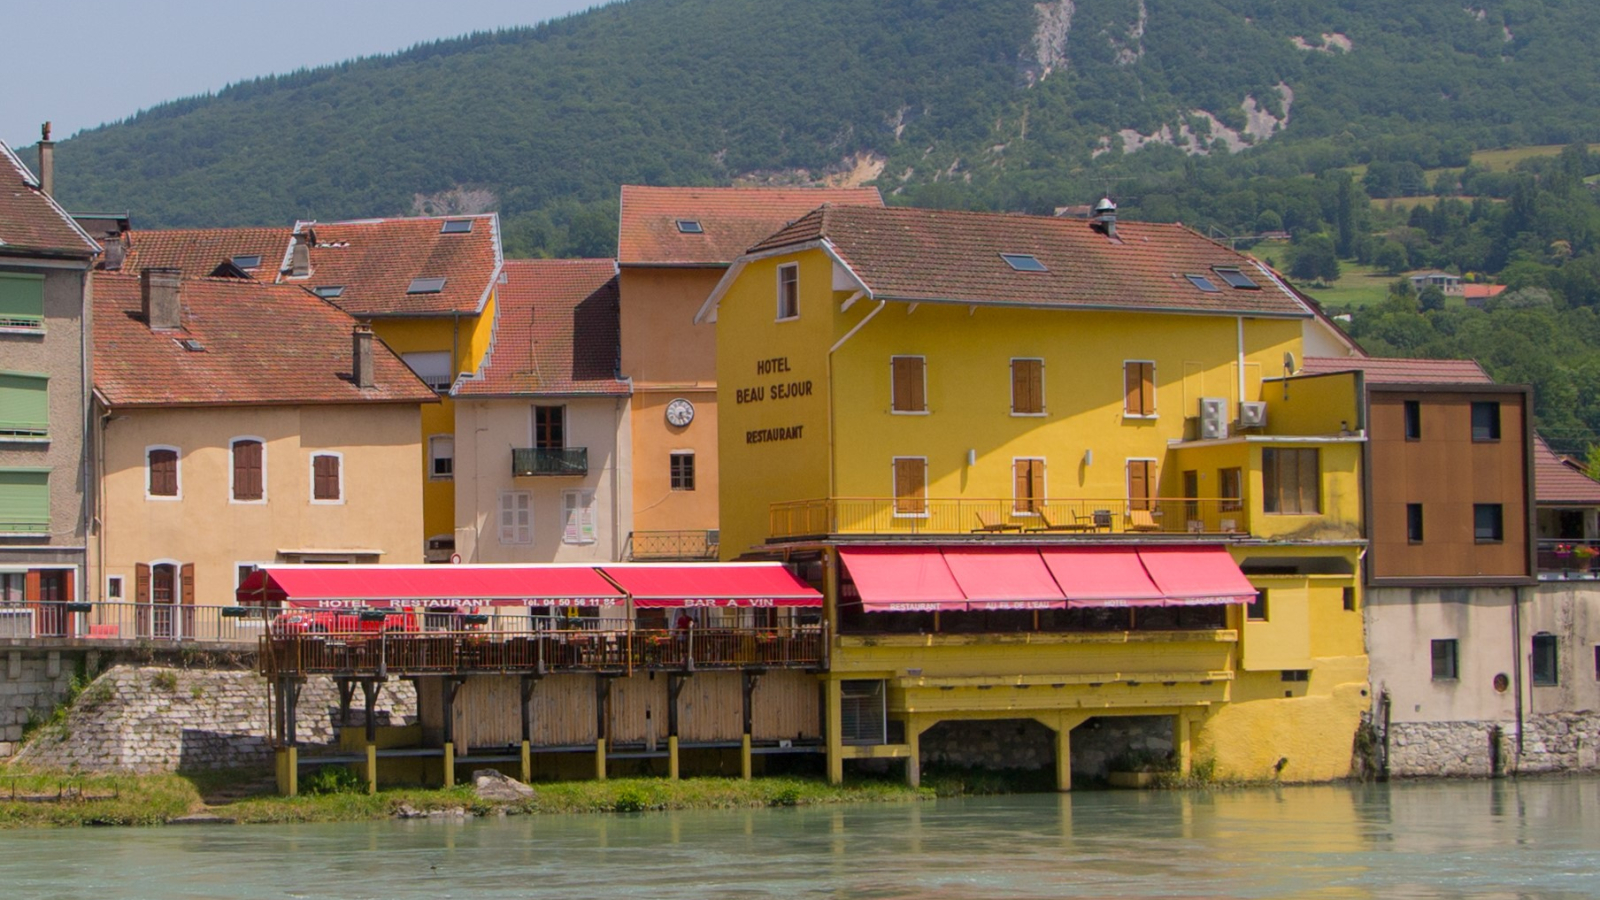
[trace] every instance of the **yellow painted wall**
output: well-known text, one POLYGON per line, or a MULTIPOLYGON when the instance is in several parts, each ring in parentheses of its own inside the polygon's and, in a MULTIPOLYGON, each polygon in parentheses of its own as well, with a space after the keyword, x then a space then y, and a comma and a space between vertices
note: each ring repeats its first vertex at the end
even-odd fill
POLYGON ((1259 398, 1267 403, 1268 411, 1266 433, 1276 435, 1327 435, 1339 433, 1342 425, 1353 432, 1363 429, 1362 401, 1355 373, 1333 373, 1325 375, 1273 378, 1262 382, 1259 398))
POLYGON ((1359 439, 1312 441, 1296 441, 1286 438, 1266 442, 1239 437, 1217 442, 1193 442, 1173 449, 1163 482, 1164 495, 1181 496, 1180 474, 1188 469, 1197 472, 1200 498, 1219 497, 1219 469, 1241 468, 1244 494, 1242 509, 1217 514, 1237 521, 1239 529, 1261 538, 1280 540, 1357 540, 1363 536, 1360 468, 1362 443, 1359 439), (1296 515, 1265 512, 1262 450, 1267 447, 1286 448, 1316 448, 1319 452, 1321 511, 1316 515, 1296 515))
POLYGON ((416 405, 372 404, 365 406, 331 406, 117 411, 105 427, 102 573, 93 596, 101 600, 106 576, 124 576, 124 598, 132 600, 134 565, 162 560, 196 564, 196 599, 199 604, 232 604, 238 563, 283 562, 278 550, 383 550, 382 563, 422 562, 422 504, 420 484, 394 474, 410 471, 418 449, 419 415, 416 405), (265 445, 265 503, 231 501, 231 440, 242 437, 261 438, 265 445), (180 452, 179 499, 146 499, 145 450, 152 445, 175 446, 180 452), (330 505, 310 502, 311 454, 324 450, 343 453, 344 503, 330 505))

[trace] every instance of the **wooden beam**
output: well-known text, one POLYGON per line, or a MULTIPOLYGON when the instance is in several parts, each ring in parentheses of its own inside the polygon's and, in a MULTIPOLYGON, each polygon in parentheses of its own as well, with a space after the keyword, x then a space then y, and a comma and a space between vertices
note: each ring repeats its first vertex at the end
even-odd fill
POLYGON ((742 670, 743 729, 742 733, 748 737, 753 734, 753 694, 762 674, 759 670, 742 670))
POLYGON ((350 725, 350 713, 355 686, 351 678, 340 677, 335 679, 339 695, 339 722, 341 726, 346 727, 350 725))
POLYGON ((364 704, 364 721, 366 741, 370 745, 376 741, 376 724, 375 709, 376 699, 379 689, 379 683, 372 679, 365 679, 361 681, 364 704))
POLYGON ((679 734, 680 716, 680 697, 688 679, 692 675, 688 673, 669 673, 668 678, 668 739, 676 739, 679 734))

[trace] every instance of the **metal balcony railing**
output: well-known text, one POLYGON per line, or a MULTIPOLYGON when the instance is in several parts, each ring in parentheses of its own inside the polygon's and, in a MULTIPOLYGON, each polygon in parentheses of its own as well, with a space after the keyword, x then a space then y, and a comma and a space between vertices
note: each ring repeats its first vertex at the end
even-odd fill
POLYGON ((1248 533, 1249 523, 1244 501, 1230 498, 1074 499, 999 499, 879 498, 836 498, 785 502, 771 505, 769 528, 772 537, 842 534, 892 535, 977 533, 1012 534, 1138 534, 1145 533, 1227 535, 1248 533))
POLYGON ((696 530, 654 531, 638 531, 630 533, 625 555, 628 560, 692 560, 717 559, 719 551, 719 530, 696 530))
POLYGON ((1546 580, 1579 579, 1600 579, 1600 540, 1570 539, 1541 539, 1537 543, 1536 559, 1539 578, 1546 580))
POLYGON ((587 447, 569 447, 560 449, 548 448, 513 448, 512 476, 585 476, 588 472, 587 447))
POLYGON ((43 640, 82 639, 86 640, 172 642, 252 645, 266 632, 269 612, 250 607, 186 605, 171 603, 94 602, 0 603, 0 639, 43 640))

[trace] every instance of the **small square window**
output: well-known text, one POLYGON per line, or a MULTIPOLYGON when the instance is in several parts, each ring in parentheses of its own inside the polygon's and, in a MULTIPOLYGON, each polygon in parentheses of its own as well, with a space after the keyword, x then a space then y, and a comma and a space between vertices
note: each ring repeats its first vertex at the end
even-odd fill
POLYGON ((677 219, 676 226, 680 233, 689 234, 701 234, 704 230, 700 221, 689 219, 677 219))
POLYGON ((1021 254, 1001 253, 1001 257, 1012 269, 1022 272, 1048 272, 1047 267, 1031 254, 1021 254))
POLYGON ((786 320, 798 318, 798 265, 790 264, 778 267, 777 320, 786 320))
POLYGON ((1471 404, 1472 440, 1480 442, 1489 441, 1497 441, 1501 439, 1500 415, 1500 403, 1491 401, 1476 401, 1471 404))
POLYGON ((1415 544, 1422 543, 1424 539, 1424 524, 1422 503, 1407 503, 1406 508, 1406 525, 1408 542, 1415 544))
POLYGON ((1421 439, 1421 415, 1420 402, 1415 400, 1405 400, 1404 405, 1404 436, 1407 441, 1416 441, 1421 439))
POLYGON ((1185 277, 1197 288, 1203 292, 1220 292, 1220 289, 1211 279, 1204 275, 1192 274, 1186 274, 1185 277))
POLYGON ((1474 504, 1474 534, 1476 543, 1498 543, 1503 541, 1503 509, 1501 504, 1474 504))
POLYGON ((1281 681, 1286 682, 1309 682, 1309 670, 1281 670, 1281 681))
POLYGON ((441 234, 459 234, 470 233, 473 228, 473 220, 469 219, 451 219, 443 222, 440 231, 441 234))
POLYGON ((1268 592, 1264 589, 1258 589, 1255 598, 1246 605, 1246 620, 1251 621, 1268 621, 1268 592))
MULTIPOLYGON (((107 577, 107 600, 122 600, 124 596, 124 577, 119 575, 107 577)), ((1600 660, 1600 652, 1597 652, 1597 660, 1600 660)), ((1599 647, 1596 651, 1600 651, 1599 647)))
POLYGON ((1438 681, 1445 680, 1457 680, 1459 676, 1458 671, 1458 641, 1454 639, 1439 639, 1431 641, 1431 662, 1432 680, 1438 681))
POLYGON ((407 290, 407 295, 440 293, 444 289, 447 279, 443 277, 420 277, 412 280, 407 290))

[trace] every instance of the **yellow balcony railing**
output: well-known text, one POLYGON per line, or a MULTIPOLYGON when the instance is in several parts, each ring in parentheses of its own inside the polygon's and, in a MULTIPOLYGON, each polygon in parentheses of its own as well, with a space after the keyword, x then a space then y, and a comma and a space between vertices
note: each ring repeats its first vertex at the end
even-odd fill
POLYGON ((770 506, 769 534, 776 538, 837 534, 903 535, 984 533, 1005 534, 1138 534, 1145 533, 1223 535, 1249 533, 1247 506, 1239 499, 1198 498, 1106 499, 1068 499, 878 498, 834 498, 781 502, 770 506))

